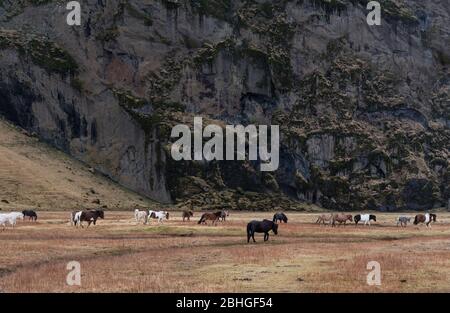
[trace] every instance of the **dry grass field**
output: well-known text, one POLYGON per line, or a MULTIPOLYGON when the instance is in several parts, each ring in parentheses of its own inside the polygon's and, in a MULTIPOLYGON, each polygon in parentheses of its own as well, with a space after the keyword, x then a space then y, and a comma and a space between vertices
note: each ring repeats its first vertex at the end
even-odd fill
POLYGON ((21 222, 15 230, 9 229, 0 233, 1 250, 0 259, 0 290, 4 292, 450 292, 450 213, 438 213, 438 221, 431 229, 410 225, 406 228, 397 228, 394 221, 396 214, 377 214, 379 222, 369 227, 349 225, 335 228, 320 226, 313 223, 317 214, 301 213, 288 213, 290 223, 281 225, 278 236, 271 235, 270 240, 264 244, 261 233, 256 238, 257 244, 246 244, 245 224, 252 219, 270 218, 272 213, 232 212, 227 222, 214 226, 197 225, 199 211, 192 221, 183 223, 179 212, 173 212, 173 218, 161 225, 154 222, 150 225, 136 225, 132 212, 117 212, 107 211, 105 220, 100 220, 97 225, 88 229, 77 229, 68 225, 68 212, 41 212, 37 223, 21 222), (73 260, 81 262, 82 286, 70 286, 66 285, 67 263, 73 260), (367 266, 368 261, 377 261, 381 264, 382 286, 370 286, 366 284, 367 266))

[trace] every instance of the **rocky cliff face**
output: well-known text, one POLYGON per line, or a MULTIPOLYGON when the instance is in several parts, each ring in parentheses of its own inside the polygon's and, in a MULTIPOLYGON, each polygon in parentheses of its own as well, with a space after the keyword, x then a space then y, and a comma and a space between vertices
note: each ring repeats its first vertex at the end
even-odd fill
POLYGON ((368 26, 366 22, 366 0, 276 0, 272 1, 256 0, 148 0, 144 1, 90 0, 82 1, 82 26, 69 27, 66 23, 66 1, 1 0, 0 8, 0 114, 111 177, 123 185, 162 202, 186 202, 194 205, 225 206, 241 209, 271 209, 275 206, 301 209, 304 202, 315 203, 326 208, 339 210, 364 208, 390 210, 401 208, 424 209, 445 205, 450 197, 450 170, 449 163, 450 123, 449 82, 450 10, 445 0, 419 1, 382 0, 382 26, 368 26), (195 115, 219 124, 278 124, 281 128, 280 168, 275 172, 258 172, 255 162, 174 162, 169 155, 170 127, 177 123, 192 124, 195 115))

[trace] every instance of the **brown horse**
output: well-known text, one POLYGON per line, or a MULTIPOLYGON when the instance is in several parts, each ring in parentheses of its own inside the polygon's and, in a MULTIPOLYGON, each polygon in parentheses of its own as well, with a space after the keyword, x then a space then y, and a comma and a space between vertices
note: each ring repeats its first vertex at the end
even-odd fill
POLYGON ((431 222, 436 222, 437 215, 435 214, 425 213, 427 214, 419 214, 415 216, 414 225, 418 225, 418 224, 422 223, 426 224, 427 227, 431 227, 431 222))
POLYGON ((349 214, 334 214, 332 215, 331 224, 334 228, 337 221, 339 224, 340 226, 343 222, 345 227, 347 221, 353 222, 353 216, 349 214))
POLYGON ((194 216, 193 211, 189 210, 184 210, 182 214, 183 222, 184 222, 186 218, 189 222, 190 221, 190 217, 193 217, 194 216))
POLYGON ((221 216, 222 215, 222 211, 217 211, 219 212, 211 213, 204 213, 201 217, 198 223, 199 224, 207 224, 205 223, 209 220, 212 220, 212 224, 217 226, 217 222, 221 216))

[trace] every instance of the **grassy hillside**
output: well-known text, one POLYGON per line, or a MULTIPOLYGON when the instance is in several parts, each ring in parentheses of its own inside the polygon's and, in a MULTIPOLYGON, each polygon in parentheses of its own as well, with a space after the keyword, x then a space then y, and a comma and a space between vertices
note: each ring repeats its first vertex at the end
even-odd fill
POLYGON ((57 210, 62 209, 88 208, 103 207, 107 209, 130 209, 137 205, 142 206, 154 206, 158 204, 121 187, 102 175, 96 173, 87 166, 31 136, 22 130, 0 119, 0 207, 3 211, 12 209, 33 208, 57 210))

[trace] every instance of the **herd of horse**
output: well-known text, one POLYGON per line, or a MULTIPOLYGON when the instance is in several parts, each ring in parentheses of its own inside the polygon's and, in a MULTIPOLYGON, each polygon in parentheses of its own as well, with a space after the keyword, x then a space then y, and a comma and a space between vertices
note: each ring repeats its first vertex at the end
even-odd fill
MULTIPOLYGON (((370 214, 358 214, 354 216, 350 214, 336 213, 330 214, 323 214, 318 217, 315 223, 322 225, 329 225, 333 227, 343 224, 345 226, 347 222, 354 222, 356 226, 361 222, 369 226, 371 225, 371 222, 376 222, 376 215, 370 214)), ((414 218, 414 225, 424 224, 428 227, 431 227, 431 223, 436 221, 438 215, 431 213, 426 213, 424 214, 417 214, 414 218)), ((396 218, 396 225, 399 226, 406 227, 411 221, 412 217, 408 216, 400 216, 396 218)))
MULTIPOLYGON (((375 214, 358 214, 354 216, 350 214, 338 213, 320 214, 315 223, 321 225, 327 225, 334 227, 354 222, 356 227, 360 223, 370 226, 372 222, 378 221, 375 214)), ((288 219, 285 213, 278 212, 273 215, 272 220, 265 219, 261 221, 253 220, 247 224, 247 242, 249 243, 251 238, 255 242, 254 233, 264 233, 264 241, 268 241, 270 230, 277 236, 278 232, 279 223, 287 223, 288 219)), ((82 223, 86 222, 88 228, 91 224, 96 225, 98 219, 105 219, 105 214, 103 210, 91 209, 92 210, 74 211, 70 213, 70 221, 71 225, 84 228, 82 223)), ((18 220, 24 220, 26 216, 29 221, 36 222, 38 217, 36 212, 32 210, 25 210, 21 212, 0 213, 0 224, 5 231, 7 223, 14 228, 18 220)), ((165 211, 141 210, 135 209, 134 216, 137 224, 147 224, 153 219, 161 223, 165 220, 169 220, 170 213, 165 211)), ((225 210, 203 213, 197 223, 206 225, 210 221, 210 225, 216 225, 220 221, 225 222, 227 217, 229 217, 229 211, 225 210)), ((415 225, 424 224, 428 227, 437 220, 437 215, 432 213, 416 214, 413 223, 415 225)), ((407 216, 400 216, 396 218, 396 226, 406 227, 411 221, 413 217, 407 216)), ((194 216, 193 210, 184 210, 181 215, 183 222, 188 221, 194 216)))
POLYGON ((17 220, 24 220, 26 216, 31 221, 37 221, 37 215, 35 211, 31 210, 25 210, 21 212, 0 213, 0 226, 3 226, 3 230, 5 230, 8 223, 13 229, 17 223, 17 220))

